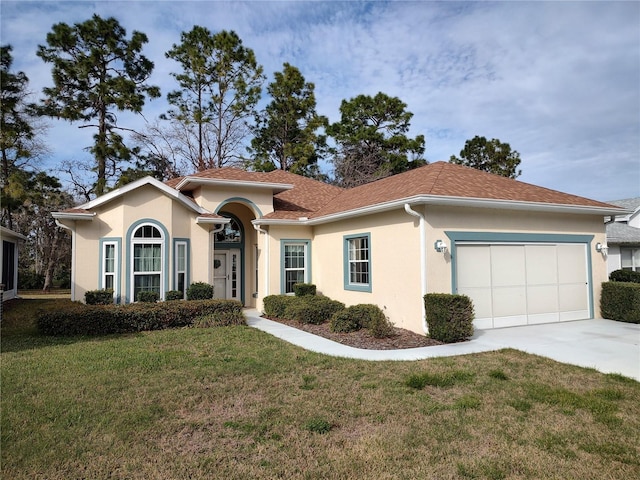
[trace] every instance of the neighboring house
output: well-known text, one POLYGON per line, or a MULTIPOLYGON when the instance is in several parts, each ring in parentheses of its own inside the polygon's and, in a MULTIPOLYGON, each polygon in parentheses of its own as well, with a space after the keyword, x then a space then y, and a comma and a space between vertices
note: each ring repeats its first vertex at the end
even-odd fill
POLYGON ((609 218, 606 224, 606 231, 608 250, 608 257, 607 262, 609 275, 614 270, 624 269, 627 270, 640 271, 640 198, 635 198, 613 201, 608 203, 624 208, 626 212, 609 218))
POLYGON ((133 302, 138 292, 153 289, 163 298, 168 289, 185 292, 190 282, 203 281, 214 285, 216 297, 237 299, 245 305, 261 309, 264 296, 291 293, 296 282, 313 282, 321 293, 346 304, 371 303, 380 306, 396 326, 419 332, 425 332, 423 294, 430 292, 469 294, 475 304, 476 328, 486 328, 599 317, 600 284, 607 279, 606 258, 596 251, 596 244, 605 242, 604 216, 624 212, 619 207, 527 184, 462 166, 439 162, 348 190, 282 171, 250 172, 232 168, 213 169, 162 183, 148 176, 73 209, 52 214, 60 224, 73 232, 72 299, 82 300, 87 290, 114 288, 114 302, 133 302))
POLYGON ((0 235, 2 246, 2 252, 0 258, 0 265, 1 277, 0 282, 4 291, 1 300, 5 301, 16 297, 18 289, 18 264, 19 242, 26 240, 26 237, 0 225, 0 235))

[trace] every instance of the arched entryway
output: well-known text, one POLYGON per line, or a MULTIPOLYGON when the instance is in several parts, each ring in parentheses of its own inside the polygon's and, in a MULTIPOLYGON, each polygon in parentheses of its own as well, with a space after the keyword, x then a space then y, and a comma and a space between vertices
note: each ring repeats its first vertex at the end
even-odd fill
POLYGON ((255 306, 255 300, 257 289, 257 263, 258 259, 257 240, 257 235, 251 222, 260 213, 254 211, 255 206, 251 202, 239 200, 233 200, 222 203, 215 213, 231 220, 221 230, 212 232, 212 283, 214 287, 214 297, 217 298, 238 300, 246 306, 255 306))

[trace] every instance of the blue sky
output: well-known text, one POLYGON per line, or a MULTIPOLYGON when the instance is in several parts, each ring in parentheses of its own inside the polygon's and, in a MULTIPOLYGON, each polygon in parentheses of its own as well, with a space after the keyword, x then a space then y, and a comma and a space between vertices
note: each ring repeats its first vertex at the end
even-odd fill
MULTIPOLYGON (((164 97, 147 103, 143 117, 120 114, 120 125, 140 130, 168 108, 164 98, 175 86, 170 75, 178 66, 163 54, 180 40, 180 33, 200 24, 214 31, 235 30, 248 48, 252 48, 267 77, 264 88, 286 61, 299 68, 307 80, 316 84, 317 111, 333 121, 339 120, 340 102, 360 94, 375 95, 378 91, 401 98, 413 114, 411 135, 426 135, 426 158, 432 162, 458 155, 466 140, 479 135, 509 143, 521 156, 522 181, 603 201, 640 196, 640 2, 438 2, 416 1, 391 2, 287 1, 224 2, 212 1, 102 1, 41 2, 1 0, 0 41, 13 46, 14 69, 26 72, 36 98, 45 86, 51 86, 50 68, 34 54, 55 22, 76 23, 97 15, 116 17, 130 35, 133 30, 143 31, 150 39, 143 52, 156 64, 150 83, 160 86, 164 97)), ((84 149, 92 143, 90 129, 79 129, 77 124, 51 121, 47 136, 50 154, 44 165, 52 169, 63 159, 81 161, 89 158, 84 149)))

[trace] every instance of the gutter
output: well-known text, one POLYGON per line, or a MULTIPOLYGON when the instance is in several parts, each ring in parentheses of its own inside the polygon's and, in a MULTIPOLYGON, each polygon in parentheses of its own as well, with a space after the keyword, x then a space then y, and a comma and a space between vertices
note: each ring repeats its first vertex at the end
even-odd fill
POLYGON ((426 319, 426 309, 424 301, 424 296, 427 292, 427 275, 426 252, 426 223, 424 215, 412 209, 409 203, 405 203, 404 206, 406 213, 415 217, 419 218, 420 240, 420 258, 421 280, 421 296, 422 318, 422 327, 425 334, 428 335, 429 333, 428 325, 426 319))
POLYGON ((403 207, 406 204, 423 204, 427 205, 461 207, 532 211, 540 212, 601 215, 604 217, 608 215, 617 215, 624 213, 623 209, 594 206, 577 205, 492 199, 487 199, 468 197, 446 197, 434 195, 416 195, 411 197, 370 205, 332 214, 324 215, 313 218, 301 217, 297 219, 272 219, 264 218, 253 221, 260 225, 317 225, 354 217, 388 211, 403 207))

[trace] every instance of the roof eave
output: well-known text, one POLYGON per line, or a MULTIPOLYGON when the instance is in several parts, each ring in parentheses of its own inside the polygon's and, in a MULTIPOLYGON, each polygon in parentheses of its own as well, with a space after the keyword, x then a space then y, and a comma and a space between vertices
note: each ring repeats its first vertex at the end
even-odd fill
POLYGON ((82 213, 74 212, 52 212, 51 214, 54 219, 61 220, 67 220, 92 221, 96 214, 95 212, 82 213))
POLYGON ((239 187, 271 190, 275 194, 295 188, 292 184, 286 184, 266 182, 260 182, 209 178, 193 177, 185 177, 175 186, 176 190, 182 190, 191 185, 198 186, 220 186, 239 187))
POLYGON ((91 201, 77 207, 79 209, 83 209, 88 210, 104 204, 121 196, 128 192, 146 185, 151 185, 157 188, 163 193, 171 198, 177 200, 189 209, 200 214, 212 213, 193 202, 178 190, 168 186, 152 177, 148 176, 141 179, 137 180, 117 189, 111 191, 91 201))
POLYGON ((227 218, 220 217, 216 218, 210 217, 205 217, 199 216, 197 217, 196 218, 196 224, 225 224, 230 223, 231 219, 227 218))
POLYGON ((419 204, 428 205, 465 207, 531 211, 558 213, 585 214, 606 216, 618 214, 621 209, 583 205, 558 204, 550 203, 486 199, 463 197, 449 197, 429 195, 419 195, 358 208, 313 218, 302 217, 298 219, 258 219, 253 222, 258 225, 289 225, 293 224, 306 225, 316 225, 366 215, 388 211, 403 207, 407 203, 413 205, 419 204))

